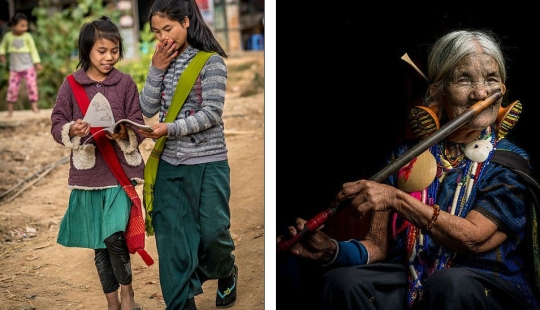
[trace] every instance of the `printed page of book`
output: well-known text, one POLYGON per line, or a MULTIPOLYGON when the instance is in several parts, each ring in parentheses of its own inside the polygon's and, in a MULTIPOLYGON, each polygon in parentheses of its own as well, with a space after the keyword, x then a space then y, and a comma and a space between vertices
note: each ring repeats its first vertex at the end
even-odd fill
POLYGON ((110 133, 114 133, 115 129, 120 123, 124 123, 130 126, 140 128, 144 130, 149 132, 153 131, 150 126, 143 124, 138 124, 128 119, 122 119, 115 123, 112 111, 109 102, 103 94, 97 93, 92 99, 90 103, 86 114, 83 120, 91 125, 91 127, 104 127, 105 130, 110 133))
POLYGON ((109 102, 104 95, 98 92, 92 99, 86 114, 83 120, 91 125, 91 127, 109 127, 115 125, 113 114, 109 102))

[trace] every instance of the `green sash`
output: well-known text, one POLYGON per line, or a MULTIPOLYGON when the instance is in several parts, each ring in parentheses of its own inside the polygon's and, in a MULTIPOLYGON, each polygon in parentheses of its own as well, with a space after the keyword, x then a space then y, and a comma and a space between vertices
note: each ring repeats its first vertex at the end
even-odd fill
MULTIPOLYGON (((163 122, 173 122, 176 118, 182 106, 193 86, 202 68, 210 56, 215 53, 199 51, 181 75, 174 94, 171 105, 163 122)), ((143 199, 146 213, 145 222, 146 234, 149 236, 155 235, 152 224, 152 217, 154 197, 154 188, 160 156, 161 156, 167 137, 165 136, 156 140, 153 148, 147 160, 144 173, 143 199)))

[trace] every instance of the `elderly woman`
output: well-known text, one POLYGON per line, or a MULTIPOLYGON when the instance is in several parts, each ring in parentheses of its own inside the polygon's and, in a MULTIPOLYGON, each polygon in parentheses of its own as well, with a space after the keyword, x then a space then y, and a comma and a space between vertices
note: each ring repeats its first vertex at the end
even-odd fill
MULTIPOLYGON (((526 229, 527 221, 526 186, 515 173, 505 166, 490 162, 494 149, 507 150, 518 154, 528 161, 528 153, 504 138, 511 124, 521 109, 512 105, 505 111, 501 106, 506 77, 505 60, 499 44, 492 34, 480 31, 459 30, 450 32, 441 38, 432 46, 428 58, 428 86, 423 107, 415 107, 417 113, 411 113, 410 120, 420 139, 429 136, 432 132, 470 109, 475 103, 490 100, 490 104, 475 115, 463 125, 391 176, 383 183, 367 180, 361 180, 343 184, 342 189, 336 196, 336 203, 351 204, 359 218, 372 211, 371 225, 364 240, 335 241, 321 231, 311 232, 290 248, 292 255, 313 260, 324 266, 321 295, 323 309, 510 309, 540 309, 538 301, 534 296, 526 268, 526 229), (415 163, 421 172, 414 172, 415 163)), ((402 146, 389 157, 389 162, 405 153, 419 141, 412 141, 402 146)), ((288 227, 292 237, 304 228, 306 220, 298 219, 295 227, 288 227)))

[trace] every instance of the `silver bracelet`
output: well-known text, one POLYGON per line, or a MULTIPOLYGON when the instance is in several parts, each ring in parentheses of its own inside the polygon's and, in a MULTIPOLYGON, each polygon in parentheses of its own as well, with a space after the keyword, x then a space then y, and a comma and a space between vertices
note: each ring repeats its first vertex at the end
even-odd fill
POLYGON ((325 267, 330 265, 334 263, 339 253, 339 246, 338 242, 334 239, 331 239, 331 241, 335 243, 336 247, 336 251, 334 255, 334 256, 330 262, 323 264, 320 265, 323 267, 325 267))

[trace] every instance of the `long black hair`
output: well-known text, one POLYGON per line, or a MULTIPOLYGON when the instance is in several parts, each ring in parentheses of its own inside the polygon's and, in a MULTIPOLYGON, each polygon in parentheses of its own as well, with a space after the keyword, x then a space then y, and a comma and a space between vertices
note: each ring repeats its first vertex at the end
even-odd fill
POLYGON ((206 24, 195 1, 196 0, 156 0, 151 7, 148 19, 151 23, 152 16, 156 15, 161 17, 165 17, 173 21, 182 22, 186 16, 189 17, 190 25, 187 31, 187 40, 189 44, 198 49, 209 52, 215 52, 227 59, 227 55, 219 43, 215 38, 211 30, 206 24))
POLYGON ((114 42, 118 42, 119 48, 119 60, 123 59, 124 53, 123 41, 119 29, 116 24, 112 22, 110 18, 106 16, 99 17, 99 19, 85 23, 81 28, 77 44, 79 56, 79 62, 76 67, 77 69, 81 67, 86 71, 90 66, 91 63, 90 58, 90 54, 95 42, 101 39, 106 39, 114 42))

